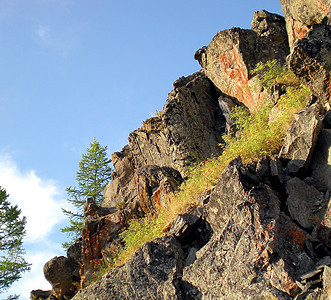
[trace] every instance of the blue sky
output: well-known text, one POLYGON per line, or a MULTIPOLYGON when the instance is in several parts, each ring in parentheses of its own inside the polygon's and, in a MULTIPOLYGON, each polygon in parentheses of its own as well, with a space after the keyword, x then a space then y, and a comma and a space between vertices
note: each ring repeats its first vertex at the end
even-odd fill
POLYGON ((217 31, 234 27, 249 28, 254 11, 264 9, 275 13, 282 14, 279 0, 237 0, 231 1, 219 0, 203 1, 190 0, 147 1, 25 0, 0 0, 0 101, 1 107, 0 130, 0 185, 6 189, 12 202, 19 204, 28 220, 26 241, 27 257, 33 264, 31 272, 13 286, 10 292, 20 294, 23 299, 29 299, 30 289, 48 289, 49 285, 43 278, 42 268, 44 263, 55 255, 63 255, 60 244, 66 239, 58 230, 66 224, 60 208, 66 206, 64 187, 75 184, 75 174, 82 154, 94 137, 103 145, 108 145, 109 154, 122 149, 130 132, 141 126, 143 120, 156 114, 156 110, 161 110, 176 78, 197 72, 201 66, 192 58, 196 50, 209 43, 217 31))

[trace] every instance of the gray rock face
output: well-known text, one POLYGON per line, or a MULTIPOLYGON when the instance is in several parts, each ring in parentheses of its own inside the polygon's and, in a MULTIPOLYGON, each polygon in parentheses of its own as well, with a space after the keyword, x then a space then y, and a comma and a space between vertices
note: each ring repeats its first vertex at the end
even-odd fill
POLYGON ((269 60, 277 59, 282 65, 289 51, 284 18, 275 14, 271 14, 265 11, 261 11, 255 13, 252 23, 252 30, 246 30, 238 28, 234 28, 218 32, 211 42, 208 47, 204 47, 197 51, 194 56, 198 61, 202 67, 203 71, 206 75, 215 85, 219 89, 225 94, 235 98, 240 102, 247 106, 252 111, 259 102, 259 98, 264 96, 259 93, 252 92, 249 88, 251 78, 250 71, 255 68, 257 62, 265 62, 269 60))
POLYGON ((124 265, 113 270, 102 278, 102 279, 76 294, 73 300, 84 299, 140 299, 182 299, 178 294, 177 290, 178 286, 178 278, 182 269, 182 263, 183 257, 180 244, 172 237, 164 237, 145 244, 135 252, 135 254, 124 265))
POLYGON ((175 192, 177 188, 183 181, 182 177, 178 171, 174 169, 165 167, 160 167, 153 165, 147 165, 137 169, 136 169, 130 177, 128 182, 115 179, 112 183, 108 185, 105 191, 106 198, 104 200, 102 206, 105 207, 117 207, 121 209, 124 216, 128 218, 133 214, 143 217, 147 213, 152 213, 152 214, 164 204, 169 194, 175 192))
POLYGON ((307 271, 314 265, 313 261, 308 254, 302 251, 304 240, 309 238, 308 234, 292 222, 280 209, 281 202, 268 186, 257 184, 257 176, 251 173, 236 160, 223 172, 215 189, 211 194, 210 201, 206 206, 205 211, 206 218, 214 231, 214 235, 208 243, 195 254, 197 258, 193 264, 183 270, 183 280, 188 282, 199 290, 203 299, 255 299, 261 295, 272 295, 278 299, 286 299, 290 295, 295 295, 297 291, 295 277, 307 271), (286 278, 285 282, 279 278, 286 278))
POLYGON ((325 17, 324 21, 320 24, 313 25, 309 32, 304 37, 293 44, 293 48, 289 60, 289 65, 292 72, 299 78, 301 82, 308 86, 314 95, 322 102, 329 102, 330 100, 331 83, 330 79, 331 65, 331 27, 330 14, 329 17, 325 17))
POLYGON ((291 160, 287 167, 287 172, 290 174, 294 174, 305 168, 307 169, 310 165, 315 145, 317 141, 318 135, 322 128, 322 123, 321 118, 319 115, 320 107, 318 103, 307 108, 298 114, 296 116, 296 120, 293 124, 289 129, 287 134, 285 138, 284 145, 281 150, 279 155, 281 158, 285 158, 291 160))
POLYGON ((330 0, 280 0, 284 14, 286 22, 286 26, 289 38, 289 43, 291 48, 295 41, 304 37, 304 35, 308 32, 310 27, 315 24, 321 22, 323 18, 330 10, 331 4, 330 0))
POLYGON ((308 230, 311 230, 315 227, 320 224, 327 208, 328 202, 325 201, 323 193, 320 193, 315 187, 307 185, 306 183, 295 177, 291 179, 286 183, 287 194, 288 193, 287 203, 290 214, 293 220, 297 221, 301 226, 308 230))
POLYGON ((195 162, 204 160, 215 154, 220 154, 221 137, 225 130, 225 119, 218 104, 219 95, 211 82, 200 72, 187 77, 178 79, 174 84, 174 89, 170 94, 161 114, 145 121, 142 127, 131 133, 129 139, 129 145, 125 146, 122 151, 113 154, 112 159, 116 172, 114 173, 113 180, 105 189, 102 207, 113 207, 120 203, 132 202, 138 194, 135 176, 139 173, 138 169, 151 165, 177 170, 184 178, 187 174, 187 167, 195 162))

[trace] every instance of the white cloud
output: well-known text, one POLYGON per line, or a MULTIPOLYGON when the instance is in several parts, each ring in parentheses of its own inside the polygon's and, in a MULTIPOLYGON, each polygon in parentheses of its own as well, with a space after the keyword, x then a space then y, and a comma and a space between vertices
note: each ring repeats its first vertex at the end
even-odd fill
POLYGON ((9 156, 0 156, 0 186, 6 189, 6 190, 9 195, 9 199, 12 203, 17 204, 22 211, 22 213, 27 219, 26 229, 27 233, 25 240, 27 242, 33 242, 47 237, 55 226, 65 218, 60 208, 67 206, 65 199, 61 197, 61 193, 55 182, 51 180, 40 179, 33 170, 25 171, 20 170, 14 161, 9 156))
POLYGON ((46 290, 51 290, 51 285, 47 281, 44 276, 43 269, 44 264, 56 255, 56 253, 48 252, 50 253, 46 253, 38 252, 40 253, 28 254, 25 259, 32 264, 30 272, 23 275, 21 279, 13 284, 7 292, 6 292, 4 296, 7 296, 15 294, 20 295, 20 299, 24 300, 28 300, 30 297, 30 292, 33 290, 39 290, 37 289, 46 290))
POLYGON ((24 247, 26 250, 25 260, 32 264, 30 272, 25 273, 20 280, 14 283, 7 292, 1 295, 6 297, 11 294, 20 294, 20 299, 28 300, 30 296, 30 291, 36 289, 49 290, 51 287, 44 277, 43 271, 43 267, 45 263, 55 256, 64 255, 59 239, 58 228, 65 218, 62 212, 61 207, 67 208, 67 204, 60 190, 55 181, 42 179, 36 175, 36 172, 32 170, 24 171, 20 169, 10 156, 0 155, 0 186, 6 190, 9 195, 9 199, 12 204, 17 204, 22 211, 22 215, 26 216, 27 220, 27 234, 24 240, 24 247))

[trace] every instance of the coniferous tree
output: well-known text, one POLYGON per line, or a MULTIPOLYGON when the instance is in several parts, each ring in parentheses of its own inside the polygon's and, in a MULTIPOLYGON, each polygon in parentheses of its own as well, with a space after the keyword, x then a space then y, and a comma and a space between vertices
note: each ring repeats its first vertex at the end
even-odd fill
POLYGON ((90 144, 90 148, 87 149, 86 153, 82 154, 82 158, 79 164, 79 169, 76 174, 77 187, 69 186, 66 190, 68 197, 67 201, 74 206, 75 210, 74 212, 69 210, 63 209, 64 214, 69 218, 69 226, 62 228, 61 231, 67 234, 70 239, 70 241, 63 244, 64 248, 67 248, 75 242, 81 235, 83 220, 83 208, 87 198, 91 197, 100 205, 103 198, 103 191, 110 180, 112 171, 111 163, 111 159, 107 158, 107 146, 101 146, 99 142, 94 138, 93 142, 90 144))
MULTIPOLYGON (((25 261, 24 256, 25 252, 22 246, 23 240, 25 233, 26 218, 21 216, 21 210, 16 206, 11 205, 7 198, 10 196, 5 192, 7 191, 0 186, 0 293, 6 291, 12 284, 12 283, 21 278, 22 273, 30 269, 30 264, 25 261)), ((19 296, 11 296, 7 299, 14 299, 19 296)))

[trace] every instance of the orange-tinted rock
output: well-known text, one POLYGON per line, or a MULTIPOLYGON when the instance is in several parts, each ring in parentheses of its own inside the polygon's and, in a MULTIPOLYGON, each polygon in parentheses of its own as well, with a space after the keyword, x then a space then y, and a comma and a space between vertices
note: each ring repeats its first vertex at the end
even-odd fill
POLYGON ((105 259, 102 254, 102 252, 106 245, 118 237, 118 232, 125 224, 121 214, 119 211, 113 210, 113 211, 98 207, 93 199, 89 197, 84 207, 84 221, 82 233, 82 267, 80 271, 81 281, 81 285, 84 286, 93 279, 93 273, 99 269, 103 264, 105 259))
POLYGON ((304 36, 309 30, 311 26, 322 21, 323 17, 327 15, 330 10, 331 4, 330 0, 280 0, 284 14, 286 22, 286 26, 288 34, 290 47, 292 48, 293 44, 299 39, 303 38, 304 36))
POLYGON ((234 28, 218 32, 211 42, 208 47, 203 47, 195 53, 195 57, 199 62, 205 74, 215 85, 219 89, 225 94, 235 98, 240 102, 247 106, 250 110, 255 110, 261 100, 264 96, 251 90, 249 82, 252 77, 249 72, 254 69, 257 63, 277 59, 282 65, 289 51, 284 18, 278 15, 269 13, 265 11, 261 11, 255 13, 252 23, 252 30, 246 30, 238 28, 234 28))

